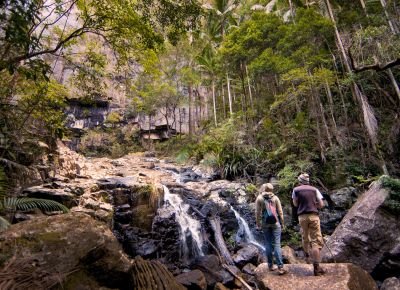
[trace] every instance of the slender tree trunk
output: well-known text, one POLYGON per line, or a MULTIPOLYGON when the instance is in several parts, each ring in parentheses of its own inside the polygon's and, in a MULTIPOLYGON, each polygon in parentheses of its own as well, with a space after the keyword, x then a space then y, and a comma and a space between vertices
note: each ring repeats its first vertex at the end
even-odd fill
POLYGON ((230 86, 230 80, 228 74, 229 73, 226 73, 227 85, 228 95, 229 107, 230 117, 233 113, 232 104, 232 100, 230 86))
POLYGON ((366 8, 365 1, 364 0, 360 0, 360 3, 364 12, 367 17, 368 15, 366 8))
MULTIPOLYGON (((377 121, 372 108, 369 104, 367 99, 361 92, 357 84, 353 80, 350 85, 352 93, 358 101, 360 105, 363 115, 364 124, 370 138, 370 140, 374 147, 377 142, 377 121)), ((347 74, 351 74, 352 70, 339 32, 336 23, 331 5, 329 0, 325 0, 328 11, 329 16, 333 24, 336 38, 338 46, 341 52, 343 59, 343 63, 347 74)))
POLYGON ((249 93, 250 103, 252 110, 254 110, 254 106, 253 101, 252 92, 250 82, 250 77, 249 77, 247 65, 245 65, 246 76, 247 78, 248 89, 249 93))
POLYGON ((329 106, 329 109, 331 117, 334 130, 334 134, 335 134, 337 140, 337 124, 334 115, 334 106, 332 93, 330 87, 328 83, 326 81, 325 86, 325 87, 327 94, 329 106))
POLYGON ((217 123, 217 115, 216 104, 215 87, 215 82, 213 77, 212 82, 212 92, 213 108, 214 118, 215 126, 219 125, 217 123))
POLYGON ((189 138, 192 138, 194 132, 193 119, 193 94, 192 85, 190 82, 188 87, 189 95, 189 106, 188 110, 189 110, 188 118, 189 134, 189 138))
POLYGON ((395 90, 396 94, 400 101, 400 91, 399 86, 395 78, 391 69, 390 68, 386 70, 388 74, 392 84, 395 90))
POLYGON ((388 22, 390 28, 393 33, 396 34, 398 33, 397 28, 392 21, 389 14, 387 9, 387 5, 386 0, 380 0, 381 5, 383 9, 388 22))

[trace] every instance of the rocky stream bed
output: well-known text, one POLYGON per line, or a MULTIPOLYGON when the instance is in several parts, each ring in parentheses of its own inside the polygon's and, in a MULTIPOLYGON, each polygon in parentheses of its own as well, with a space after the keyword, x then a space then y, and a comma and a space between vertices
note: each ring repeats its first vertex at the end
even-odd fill
MULTIPOLYGON (((170 161, 157 159, 152 154, 134 154, 113 160, 105 158, 84 158, 60 144, 59 166, 55 173, 47 176, 42 184, 24 189, 22 194, 29 197, 46 198, 58 201, 70 208, 70 213, 50 216, 37 212, 22 212, 15 215, 15 224, 0 236, 0 289, 23 289, 27 284, 32 289, 183 289, 295 289, 378 289, 400 289, 399 275, 400 271, 400 223, 398 219, 379 208, 388 192, 375 183, 364 195, 351 186, 327 194, 328 207, 321 212, 321 222, 328 246, 323 249, 324 259, 332 264, 327 265, 328 275, 321 278, 312 277, 311 265, 304 263, 301 248, 297 245, 283 247, 284 258, 290 274, 280 277, 267 271, 262 250, 263 241, 261 233, 255 230, 254 211, 255 192, 245 183, 216 180, 214 174, 201 167, 181 167, 170 161), (228 257, 222 254, 218 232, 222 237, 228 257)), ((285 219, 292 231, 298 231, 298 226, 291 223, 291 205, 284 204, 285 219)))

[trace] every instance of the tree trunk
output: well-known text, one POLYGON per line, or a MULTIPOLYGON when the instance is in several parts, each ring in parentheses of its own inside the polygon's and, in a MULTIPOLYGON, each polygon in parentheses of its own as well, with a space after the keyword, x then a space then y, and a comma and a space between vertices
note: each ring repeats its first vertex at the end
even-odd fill
POLYGON ((215 87, 215 82, 213 77, 212 82, 212 92, 213 108, 214 118, 215 126, 219 125, 217 123, 217 117, 216 104, 215 87))
POLYGON ((247 78, 248 89, 249 93, 250 103, 252 110, 254 110, 254 106, 253 101, 252 92, 250 82, 250 77, 249 77, 247 65, 245 65, 245 69, 247 78))
POLYGON ((388 70, 387 68, 387 72, 391 81, 392 84, 395 90, 396 94, 400 101, 400 90, 397 82, 393 74, 391 69, 389 68, 388 70))
POLYGON ((230 117, 233 113, 232 104, 232 100, 230 86, 230 80, 227 72, 226 74, 227 83, 228 97, 229 107, 230 117))
MULTIPOLYGON (((371 144, 375 147, 377 140, 377 121, 372 108, 369 104, 367 99, 361 92, 357 84, 353 80, 350 85, 351 91, 359 103, 363 114, 363 118, 364 124, 370 138, 371 144)), ((343 58, 343 63, 347 74, 352 74, 352 69, 345 50, 343 44, 340 34, 338 30, 331 5, 329 0, 325 0, 328 11, 329 16, 333 24, 337 43, 340 50, 343 58)))
POLYGON ((214 233, 214 239, 216 243, 216 246, 226 263, 230 265, 234 265, 233 259, 232 258, 228 250, 224 240, 222 234, 220 223, 220 221, 218 217, 213 217, 209 219, 209 222, 214 233))
POLYGON ((390 28, 393 33, 396 34, 398 33, 396 26, 394 25, 387 10, 387 5, 386 0, 380 0, 381 5, 383 9, 388 22, 390 28))
POLYGON ((224 118, 228 117, 227 116, 226 111, 226 102, 225 97, 223 84, 221 85, 221 89, 223 104, 223 108, 224 118))
POLYGON ((189 110, 188 118, 189 134, 189 138, 192 138, 194 132, 193 119, 193 94, 192 85, 190 82, 188 87, 189 95, 189 106, 188 110, 189 110))

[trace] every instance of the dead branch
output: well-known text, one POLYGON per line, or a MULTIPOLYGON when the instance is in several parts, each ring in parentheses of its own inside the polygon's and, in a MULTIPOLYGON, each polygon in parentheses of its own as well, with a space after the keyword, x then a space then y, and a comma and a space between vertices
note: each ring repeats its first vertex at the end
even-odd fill
POLYGON ((350 49, 349 48, 348 53, 353 71, 356 73, 358 73, 369 70, 382 71, 391 68, 395 66, 400 65, 400 58, 393 60, 384 64, 379 63, 377 62, 373 64, 369 65, 362 66, 360 67, 356 65, 355 61, 350 49))

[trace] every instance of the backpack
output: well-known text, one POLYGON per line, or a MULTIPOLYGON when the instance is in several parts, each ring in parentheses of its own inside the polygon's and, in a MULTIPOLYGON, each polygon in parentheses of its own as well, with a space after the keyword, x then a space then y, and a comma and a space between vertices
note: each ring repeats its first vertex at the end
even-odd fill
POLYGON ((269 197, 264 197, 265 209, 263 213, 263 223, 269 225, 276 224, 278 220, 277 218, 275 205, 271 198, 267 198, 269 197))

